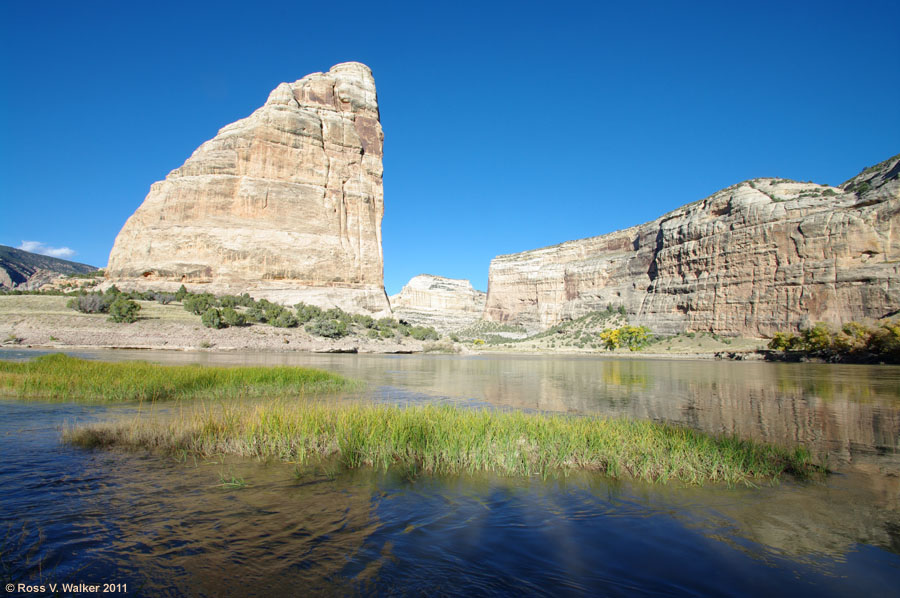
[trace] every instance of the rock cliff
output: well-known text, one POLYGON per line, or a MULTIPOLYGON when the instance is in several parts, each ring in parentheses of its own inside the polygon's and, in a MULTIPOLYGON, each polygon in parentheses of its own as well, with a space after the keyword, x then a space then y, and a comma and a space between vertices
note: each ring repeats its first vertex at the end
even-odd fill
POLYGON ((441 332, 448 332, 467 327, 480 319, 485 305, 486 294, 473 288, 469 280, 453 279, 423 274, 414 277, 402 289, 400 293, 390 297, 391 307, 396 317, 417 325, 430 326, 441 332))
POLYGON ((224 293, 245 293, 285 303, 302 301, 354 311, 390 313, 383 285, 381 226, 383 211, 382 161, 383 139, 374 81, 368 66, 351 62, 333 66, 328 73, 315 73, 293 83, 283 83, 271 92, 265 104, 248 117, 222 128, 213 139, 202 144, 182 166, 152 186, 148 195, 117 236, 109 260, 107 278, 121 287, 176 288, 183 283, 191 290, 224 293))
POLYGON ((757 179, 737 184, 665 215, 649 223, 601 236, 495 258, 491 263, 485 320, 522 324, 533 332, 614 304, 623 305, 632 321, 663 333, 699 331, 760 337, 822 321, 833 323, 888 316, 900 310, 900 156, 896 156, 835 187, 777 179, 757 179))

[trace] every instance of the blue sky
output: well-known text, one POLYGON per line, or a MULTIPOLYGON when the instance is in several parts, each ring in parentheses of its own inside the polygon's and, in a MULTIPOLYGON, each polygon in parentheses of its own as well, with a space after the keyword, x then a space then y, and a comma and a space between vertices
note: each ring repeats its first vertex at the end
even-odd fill
POLYGON ((608 232, 643 222, 741 180, 765 175, 835 184, 900 151, 900 2, 625 2, 619 3, 333 2, 19 2, 0 0, 0 244, 40 243, 75 260, 104 266, 117 232, 150 188, 224 125, 252 113, 276 85, 351 59, 369 64, 375 75, 385 136, 385 285, 394 294, 412 276, 425 272, 470 280, 485 291, 491 257, 608 232))

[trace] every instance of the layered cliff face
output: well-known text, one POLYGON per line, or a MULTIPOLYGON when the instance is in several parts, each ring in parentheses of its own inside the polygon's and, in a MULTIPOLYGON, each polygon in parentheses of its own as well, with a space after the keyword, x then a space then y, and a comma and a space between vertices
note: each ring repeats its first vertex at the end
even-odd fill
POLYGON ((189 289, 223 293, 245 292, 285 303, 303 301, 355 311, 390 312, 383 284, 381 229, 383 212, 382 159, 383 139, 373 77, 367 66, 353 62, 336 65, 327 73, 313 73, 295 83, 281 83, 255 113, 220 130, 217 136, 201 145, 183 165, 152 186, 147 197, 118 234, 109 259, 107 278, 120 286, 167 288, 185 283, 189 289))
POLYGON ((779 330, 792 330, 820 321, 835 323, 888 316, 900 310, 900 156, 896 156, 835 187, 777 179, 758 179, 738 184, 642 225, 597 237, 495 258, 491 263, 485 320, 522 324, 533 331, 613 305, 624 305, 632 321, 663 333, 698 331, 765 337, 779 330))
POLYGON ((395 316, 416 325, 430 326, 441 332, 448 332, 469 326, 480 319, 485 305, 486 294, 473 288, 469 280, 453 279, 423 274, 414 277, 404 286, 399 294, 390 297, 390 304, 395 316))

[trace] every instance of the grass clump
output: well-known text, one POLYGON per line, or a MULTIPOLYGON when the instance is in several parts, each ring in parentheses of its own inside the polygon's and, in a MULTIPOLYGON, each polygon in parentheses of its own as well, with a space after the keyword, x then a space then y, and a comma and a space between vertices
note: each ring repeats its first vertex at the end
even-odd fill
POLYGON ((345 467, 403 468, 409 471, 439 474, 488 471, 504 475, 544 475, 578 469, 595 471, 615 477, 627 477, 660 482, 751 484, 761 480, 771 480, 786 472, 805 477, 821 470, 803 448, 788 449, 731 438, 714 438, 695 431, 647 421, 476 410, 445 406, 334 405, 315 401, 278 401, 252 405, 227 403, 191 410, 172 420, 143 418, 132 421, 93 425, 67 431, 68 441, 86 447, 116 446, 161 449, 167 452, 208 457, 234 455, 303 463, 318 459, 336 459, 345 467))
POLYGON ((84 360, 60 354, 43 355, 29 362, 0 362, 0 391, 20 398, 65 401, 102 402, 131 401, 153 401, 177 399, 279 397, 352 389, 359 383, 325 371, 295 367, 207 367, 195 365, 166 366, 140 362, 110 363, 84 360))

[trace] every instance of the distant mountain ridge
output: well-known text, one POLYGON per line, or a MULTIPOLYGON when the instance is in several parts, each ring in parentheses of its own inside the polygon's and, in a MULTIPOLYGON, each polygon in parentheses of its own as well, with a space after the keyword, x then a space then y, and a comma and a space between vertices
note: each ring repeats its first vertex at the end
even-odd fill
POLYGON ((11 288, 25 284, 39 271, 63 274, 72 274, 87 273, 96 271, 98 267, 33 253, 7 246, 0 245, 0 287, 11 288))

